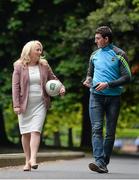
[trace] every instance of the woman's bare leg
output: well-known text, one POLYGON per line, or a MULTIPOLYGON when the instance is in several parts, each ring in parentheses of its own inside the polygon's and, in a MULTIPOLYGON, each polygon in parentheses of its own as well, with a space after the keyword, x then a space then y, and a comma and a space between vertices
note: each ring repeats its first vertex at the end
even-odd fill
POLYGON ((24 169, 29 169, 29 165, 30 155, 31 154, 30 149, 30 142, 31 134, 29 133, 25 133, 27 134, 22 134, 22 138, 21 138, 23 150, 25 155, 25 164, 24 169))
POLYGON ((37 163, 36 164, 37 153, 39 148, 40 142, 40 133, 38 132, 31 132, 30 147, 31 152, 30 161, 31 166, 32 165, 36 165, 37 163))

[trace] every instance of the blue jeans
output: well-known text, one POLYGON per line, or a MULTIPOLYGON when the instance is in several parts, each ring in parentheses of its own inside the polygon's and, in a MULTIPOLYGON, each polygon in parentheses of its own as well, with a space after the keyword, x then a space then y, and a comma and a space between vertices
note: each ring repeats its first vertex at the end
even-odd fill
POLYGON ((92 129, 92 141, 93 151, 93 155, 95 159, 96 164, 100 165, 104 165, 104 166, 108 164, 110 160, 110 158, 112 151, 115 138, 115 136, 116 126, 119 114, 120 108, 120 96, 111 96, 101 95, 90 93, 89 111, 92 129), (106 118, 105 126, 106 124, 106 131, 104 139, 103 137, 103 129, 104 121, 106 118))

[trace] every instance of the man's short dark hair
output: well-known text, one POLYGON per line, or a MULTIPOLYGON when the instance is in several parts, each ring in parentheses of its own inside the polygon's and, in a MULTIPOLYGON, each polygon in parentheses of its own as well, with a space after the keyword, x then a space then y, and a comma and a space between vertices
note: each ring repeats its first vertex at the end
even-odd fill
POLYGON ((107 26, 102 26, 98 28, 97 28, 95 33, 97 34, 101 34, 103 38, 108 37, 109 39, 109 43, 112 43, 112 30, 107 26))

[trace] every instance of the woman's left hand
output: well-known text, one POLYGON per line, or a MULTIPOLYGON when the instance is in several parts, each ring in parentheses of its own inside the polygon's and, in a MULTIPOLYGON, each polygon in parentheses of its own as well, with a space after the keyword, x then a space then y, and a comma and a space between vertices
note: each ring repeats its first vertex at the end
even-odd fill
POLYGON ((66 91, 64 86, 61 87, 63 88, 61 88, 59 93, 61 96, 65 96, 64 95, 66 91))

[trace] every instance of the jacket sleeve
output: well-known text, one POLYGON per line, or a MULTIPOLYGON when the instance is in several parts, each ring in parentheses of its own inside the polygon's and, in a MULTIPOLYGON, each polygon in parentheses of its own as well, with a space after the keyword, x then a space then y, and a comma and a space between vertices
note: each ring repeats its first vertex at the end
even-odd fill
POLYGON ((128 59, 126 55, 125 54, 125 53, 121 55, 118 55, 119 61, 120 71, 120 75, 121 75, 119 79, 109 82, 108 83, 109 87, 112 88, 123 85, 131 81, 131 73, 128 63, 128 59))
POLYGON ((48 68, 48 80, 57 79, 58 81, 58 79, 53 72, 49 64, 47 64, 48 68))
POLYGON ((20 107, 19 97, 20 95, 20 74, 19 67, 16 65, 14 65, 14 70, 12 76, 12 92, 13 106, 14 108, 19 107, 20 107))

